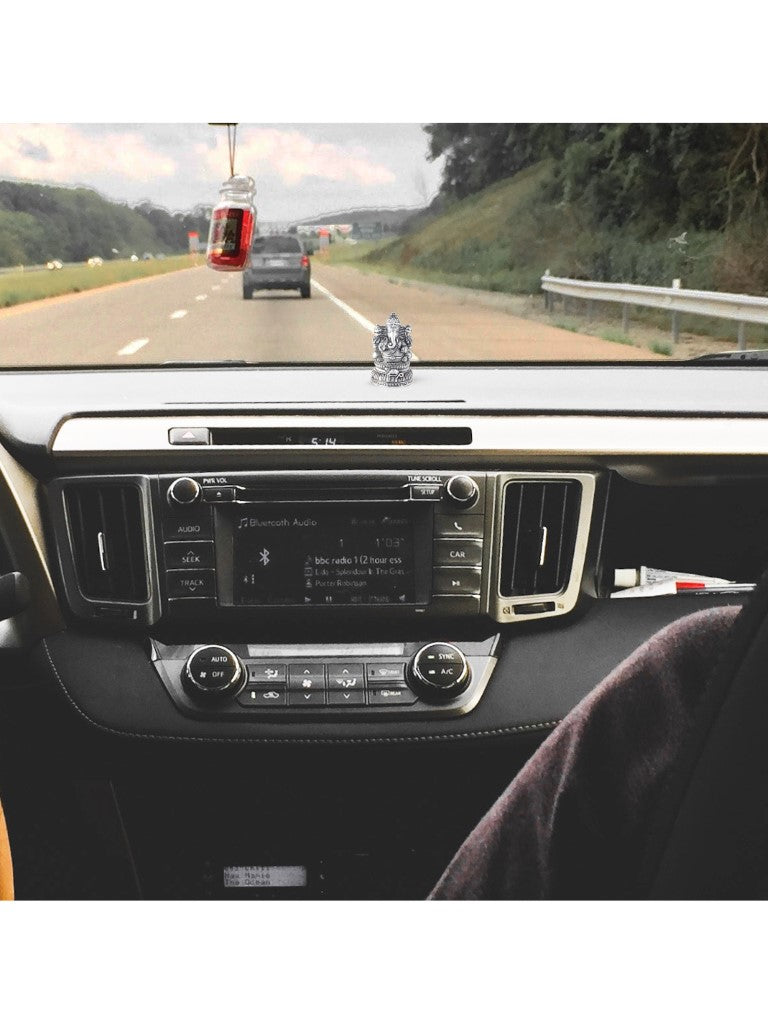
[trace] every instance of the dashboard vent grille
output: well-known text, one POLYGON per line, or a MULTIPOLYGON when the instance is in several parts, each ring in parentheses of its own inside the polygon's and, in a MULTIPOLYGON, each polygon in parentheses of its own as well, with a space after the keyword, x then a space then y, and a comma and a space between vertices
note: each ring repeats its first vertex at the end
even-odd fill
POLYGON ((505 597, 552 594, 562 591, 568 583, 572 566, 578 522, 581 493, 581 485, 578 481, 540 480, 507 482, 504 493, 503 534, 500 581, 500 594, 505 597))
POLYGON ((139 603, 147 600, 148 592, 144 540, 145 531, 140 489, 134 485, 99 482, 92 484, 79 484, 68 487, 64 495, 77 578, 83 597, 94 600, 108 600, 139 603))

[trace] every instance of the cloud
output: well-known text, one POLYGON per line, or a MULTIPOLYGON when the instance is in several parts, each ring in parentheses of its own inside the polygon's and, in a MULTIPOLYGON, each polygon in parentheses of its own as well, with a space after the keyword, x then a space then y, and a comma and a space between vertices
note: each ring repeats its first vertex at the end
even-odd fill
POLYGON ((38 179, 44 176, 45 180, 71 184, 106 176, 137 181, 170 177, 177 173, 177 163, 171 158, 153 151, 138 134, 120 128, 97 137, 78 130, 77 126, 64 124, 0 124, 0 176, 24 179, 38 179))
MULTIPOLYGON (((260 128, 238 131, 235 168, 238 173, 256 175, 271 171, 276 174, 288 185, 294 186, 307 177, 323 178, 331 181, 367 185, 388 185, 396 180, 395 174, 387 167, 371 160, 363 147, 343 148, 334 144, 314 141, 300 131, 271 128, 260 128)), ((215 147, 199 146, 198 153, 212 173, 223 179, 228 168, 228 154, 226 136, 223 129, 215 147)))

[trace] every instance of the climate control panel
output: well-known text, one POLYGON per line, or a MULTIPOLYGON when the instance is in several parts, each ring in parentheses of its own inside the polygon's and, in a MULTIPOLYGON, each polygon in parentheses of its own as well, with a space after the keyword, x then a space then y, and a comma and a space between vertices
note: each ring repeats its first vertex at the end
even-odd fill
POLYGON ((387 714, 429 717, 463 714, 472 709, 480 698, 494 668, 497 635, 480 641, 335 645, 280 647, 252 644, 172 646, 153 641, 153 660, 159 676, 178 708, 195 717, 287 716, 354 717, 387 714))

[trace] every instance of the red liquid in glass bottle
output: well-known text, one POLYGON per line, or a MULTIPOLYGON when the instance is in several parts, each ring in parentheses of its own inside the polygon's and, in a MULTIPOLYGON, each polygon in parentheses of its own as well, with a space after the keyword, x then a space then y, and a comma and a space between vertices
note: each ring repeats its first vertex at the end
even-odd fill
POLYGON ((237 176, 225 183, 220 192, 220 200, 212 212, 206 258, 208 266, 217 270, 242 270, 247 261, 254 228, 254 210, 253 206, 254 184, 252 177, 237 176))

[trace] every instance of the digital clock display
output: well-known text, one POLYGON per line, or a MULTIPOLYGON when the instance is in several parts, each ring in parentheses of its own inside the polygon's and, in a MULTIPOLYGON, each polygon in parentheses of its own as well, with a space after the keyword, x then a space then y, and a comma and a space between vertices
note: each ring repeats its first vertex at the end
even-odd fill
POLYGON ((415 540, 417 523, 424 510, 387 502, 349 505, 332 503, 258 505, 242 509, 233 517, 233 597, 235 605, 333 606, 338 605, 407 605, 416 603, 415 540))

